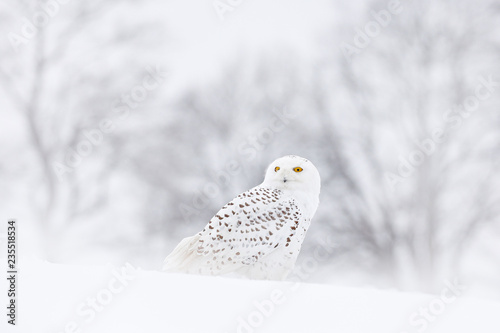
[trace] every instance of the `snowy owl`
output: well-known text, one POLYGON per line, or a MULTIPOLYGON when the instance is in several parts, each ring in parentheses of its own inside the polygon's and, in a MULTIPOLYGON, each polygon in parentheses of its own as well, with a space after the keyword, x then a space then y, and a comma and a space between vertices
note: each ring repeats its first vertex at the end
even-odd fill
POLYGON ((194 236, 183 239, 165 260, 163 270, 170 272, 181 272, 208 275, 234 274, 254 279, 269 279, 278 280, 285 279, 294 266, 307 230, 319 204, 320 176, 315 166, 305 158, 291 155, 276 159, 267 169, 263 183, 239 195, 223 207, 210 221, 203 230, 194 236))

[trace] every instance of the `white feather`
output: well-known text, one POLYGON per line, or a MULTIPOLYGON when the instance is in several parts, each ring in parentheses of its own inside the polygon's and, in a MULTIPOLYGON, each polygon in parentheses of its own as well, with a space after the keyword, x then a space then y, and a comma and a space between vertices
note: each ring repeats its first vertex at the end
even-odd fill
POLYGON ((284 279, 293 268, 306 233, 319 202, 320 179, 318 172, 312 163, 296 156, 286 156, 275 161, 269 166, 263 183, 239 195, 220 210, 199 234, 183 239, 170 255, 165 260, 163 269, 170 272, 174 271, 198 274, 216 275, 234 273, 256 279, 284 279))

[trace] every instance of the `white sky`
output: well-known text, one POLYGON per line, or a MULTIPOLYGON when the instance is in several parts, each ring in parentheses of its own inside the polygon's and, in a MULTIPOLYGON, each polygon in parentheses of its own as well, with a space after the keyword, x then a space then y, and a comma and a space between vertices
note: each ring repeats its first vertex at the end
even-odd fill
POLYGON ((168 58, 167 64, 172 69, 173 79, 179 83, 198 82, 214 77, 221 68, 222 64, 229 62, 237 54, 253 55, 285 46, 306 57, 313 56, 319 45, 321 35, 332 21, 333 14, 332 1, 318 0, 311 2, 296 0, 275 0, 271 1, 257 0, 244 0, 231 12, 226 12, 224 21, 221 21, 214 8, 212 0, 191 0, 180 3, 164 5, 165 11, 164 16, 170 30, 165 33, 172 38, 172 48, 166 51, 168 58))

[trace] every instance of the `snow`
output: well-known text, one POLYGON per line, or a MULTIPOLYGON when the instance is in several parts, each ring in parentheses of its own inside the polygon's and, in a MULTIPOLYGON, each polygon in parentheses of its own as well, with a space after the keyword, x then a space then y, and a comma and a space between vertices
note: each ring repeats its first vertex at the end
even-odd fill
MULTIPOLYGON (((315 284, 299 281, 300 277, 292 277, 292 281, 258 281, 224 277, 212 277, 177 274, 168 274, 157 271, 146 271, 128 264, 121 266, 77 266, 55 264, 38 260, 24 258, 20 264, 18 286, 18 325, 14 328, 2 321, 2 326, 8 326, 7 332, 45 332, 49 333, 72 332, 248 332, 392 332, 396 333, 427 332, 500 332, 500 321, 496 318, 500 312, 500 303, 468 297, 466 292, 457 281, 445 281, 441 295, 431 295, 399 292, 395 290, 380 290, 315 284)), ((1 279, 0 288, 6 290, 6 279, 1 279)))

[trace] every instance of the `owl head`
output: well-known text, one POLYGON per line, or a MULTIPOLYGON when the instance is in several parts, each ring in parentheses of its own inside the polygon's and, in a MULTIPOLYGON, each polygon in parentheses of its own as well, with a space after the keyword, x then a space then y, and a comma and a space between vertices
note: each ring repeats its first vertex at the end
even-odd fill
POLYGON ((268 166, 263 184, 285 191, 298 191, 307 193, 309 195, 318 196, 320 192, 320 175, 313 163, 306 159, 295 155, 288 155, 277 159, 268 166))

